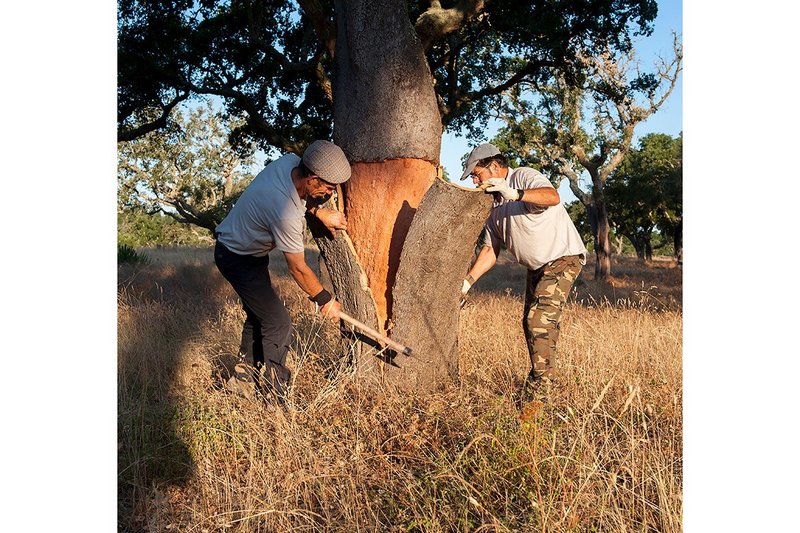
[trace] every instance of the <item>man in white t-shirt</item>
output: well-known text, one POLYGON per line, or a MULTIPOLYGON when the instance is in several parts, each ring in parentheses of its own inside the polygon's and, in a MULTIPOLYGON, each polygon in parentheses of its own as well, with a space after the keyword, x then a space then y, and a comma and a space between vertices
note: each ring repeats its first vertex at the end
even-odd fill
POLYGON ((523 325, 531 362, 531 369, 522 392, 536 391, 541 384, 551 382, 555 376, 556 366, 555 355, 562 309, 571 289, 585 262, 586 249, 555 188, 541 173, 529 167, 509 168, 506 157, 494 145, 486 143, 477 147, 469 154, 461 180, 471 177, 476 185, 489 187, 484 190, 494 194, 495 200, 483 232, 482 247, 463 284, 462 291, 464 297, 475 282, 494 265, 503 244, 519 263, 528 269, 523 325))
POLYGON ((224 220, 216 228, 215 262, 219 270, 239 295, 246 315, 242 333, 241 351, 263 379, 262 392, 273 395, 281 402, 285 399, 291 375, 285 364, 292 327, 291 319, 280 298, 272 286, 268 269, 270 250, 277 249, 284 254, 290 275, 317 306, 320 313, 335 321, 339 319, 340 305, 323 286, 305 261, 303 235, 306 211, 315 216, 334 234, 336 229, 347 229, 344 213, 329 209, 322 209, 317 206, 330 196, 338 185, 348 180, 351 174, 350 166, 342 150, 330 141, 317 140, 306 149, 301 158, 294 154, 287 154, 268 164, 247 187, 224 220))

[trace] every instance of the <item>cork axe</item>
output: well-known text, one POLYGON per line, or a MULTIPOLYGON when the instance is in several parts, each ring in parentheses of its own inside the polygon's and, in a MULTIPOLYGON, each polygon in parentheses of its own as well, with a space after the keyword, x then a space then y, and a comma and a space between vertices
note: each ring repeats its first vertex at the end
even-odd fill
POLYGON ((378 342, 390 348, 398 353, 401 353, 410 357, 412 354, 412 349, 397 342, 381 334, 377 331, 371 328, 365 324, 350 316, 345 313, 340 311, 339 316, 341 320, 357 328, 378 342))

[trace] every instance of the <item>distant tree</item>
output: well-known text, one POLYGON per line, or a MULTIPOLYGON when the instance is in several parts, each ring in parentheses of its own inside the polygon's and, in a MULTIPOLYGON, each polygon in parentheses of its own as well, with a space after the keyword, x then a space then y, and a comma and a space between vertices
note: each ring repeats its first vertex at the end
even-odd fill
POLYGON ((247 168, 253 164, 253 155, 241 155, 228 143, 228 135, 241 121, 224 117, 215 111, 211 103, 207 102, 185 114, 179 109, 173 109, 168 127, 146 133, 131 141, 118 143, 118 199, 121 210, 137 206, 149 213, 162 213, 182 223, 195 225, 213 232, 215 227, 225 216, 252 177, 247 168))
POLYGON ((673 236, 676 257, 681 253, 679 228, 682 222, 682 136, 675 138, 665 134, 648 134, 640 140, 639 148, 631 150, 618 168, 609 178, 605 188, 611 221, 620 233, 626 236, 633 244, 640 259, 651 260, 653 253, 652 233, 658 228, 660 232, 673 236))
POLYGON ((596 256, 595 277, 601 279, 611 275, 611 245, 609 237, 610 225, 604 188, 609 177, 620 164, 631 146, 635 128, 660 108, 675 88, 682 66, 682 47, 676 34, 673 44, 673 58, 668 61, 662 59, 658 64, 656 73, 642 73, 636 63, 634 49, 623 53, 607 48, 598 54, 583 53, 578 56, 585 69, 578 75, 554 68, 552 82, 519 84, 508 91, 501 116, 508 125, 500 131, 496 140, 500 147, 525 164, 538 164, 550 177, 556 187, 566 177, 574 194, 586 207, 593 234, 593 243, 596 256), (584 171, 590 176, 588 186, 581 182, 584 171))

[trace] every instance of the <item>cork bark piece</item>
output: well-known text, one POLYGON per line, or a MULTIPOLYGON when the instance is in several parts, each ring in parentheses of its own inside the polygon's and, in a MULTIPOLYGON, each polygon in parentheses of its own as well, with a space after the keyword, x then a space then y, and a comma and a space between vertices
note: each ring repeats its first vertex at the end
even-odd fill
POLYGON ((413 349, 414 358, 398 356, 394 359, 401 368, 387 367, 389 379, 402 387, 431 390, 456 381, 458 373, 458 349, 457 342, 462 280, 468 271, 475 251, 475 246, 491 207, 492 197, 478 190, 465 188, 437 179, 426 193, 419 206, 405 240, 393 290, 392 322, 391 337, 413 349))

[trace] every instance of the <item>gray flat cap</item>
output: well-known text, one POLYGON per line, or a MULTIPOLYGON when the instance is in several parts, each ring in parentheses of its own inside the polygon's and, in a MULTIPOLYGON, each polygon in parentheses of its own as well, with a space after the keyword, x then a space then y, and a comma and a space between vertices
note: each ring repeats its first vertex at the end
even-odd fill
POLYGON ((343 183, 349 179, 351 175, 351 167, 342 149, 333 143, 325 140, 316 140, 305 150, 302 157, 302 161, 309 170, 314 174, 327 182, 335 184, 343 183))
POLYGON ((466 179, 473 171, 478 161, 501 153, 497 147, 489 143, 485 143, 474 148, 468 157, 460 180, 466 179))

